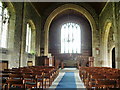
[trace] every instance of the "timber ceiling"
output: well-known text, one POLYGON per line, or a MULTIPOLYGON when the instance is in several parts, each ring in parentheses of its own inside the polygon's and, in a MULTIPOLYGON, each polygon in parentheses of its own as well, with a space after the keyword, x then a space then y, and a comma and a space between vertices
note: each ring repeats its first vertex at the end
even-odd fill
MULTIPOLYGON (((32 2, 32 3, 40 14, 50 7, 50 6, 55 5, 56 2, 32 2)), ((107 2, 84 2, 90 5, 95 11, 98 15, 99 15, 102 10, 104 7, 106 3, 107 2)))

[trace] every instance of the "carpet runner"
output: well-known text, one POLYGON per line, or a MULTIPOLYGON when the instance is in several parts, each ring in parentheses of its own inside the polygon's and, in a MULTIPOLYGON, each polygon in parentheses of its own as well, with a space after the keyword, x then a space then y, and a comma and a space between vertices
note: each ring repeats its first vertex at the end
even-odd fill
POLYGON ((65 88, 72 89, 72 90, 76 88, 76 84, 74 74, 74 72, 65 72, 65 73, 61 80, 57 86, 55 90, 58 90, 62 88, 62 90, 65 88))

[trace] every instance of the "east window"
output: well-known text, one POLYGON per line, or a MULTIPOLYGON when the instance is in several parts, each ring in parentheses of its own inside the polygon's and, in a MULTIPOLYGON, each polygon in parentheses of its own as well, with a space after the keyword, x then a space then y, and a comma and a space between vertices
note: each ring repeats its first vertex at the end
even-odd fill
POLYGON ((61 28, 61 53, 81 53, 81 33, 80 26, 78 24, 74 23, 70 23, 72 22, 64 24, 63 24, 61 28))

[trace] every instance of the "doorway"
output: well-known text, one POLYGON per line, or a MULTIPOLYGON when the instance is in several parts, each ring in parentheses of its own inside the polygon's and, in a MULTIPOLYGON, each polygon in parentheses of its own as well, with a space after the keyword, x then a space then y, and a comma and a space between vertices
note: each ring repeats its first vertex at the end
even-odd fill
POLYGON ((116 64, 115 66, 115 46, 112 50, 112 68, 115 68, 116 64))

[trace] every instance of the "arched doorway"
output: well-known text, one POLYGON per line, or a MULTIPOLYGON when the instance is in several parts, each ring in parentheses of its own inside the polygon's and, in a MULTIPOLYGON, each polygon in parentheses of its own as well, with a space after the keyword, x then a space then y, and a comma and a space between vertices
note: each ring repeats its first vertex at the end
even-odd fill
POLYGON ((115 68, 116 64, 115 66, 115 46, 112 50, 112 68, 115 68))
MULTIPOLYGON (((92 30, 89 22, 85 16, 84 16, 80 13, 74 10, 70 9, 68 9, 56 16, 51 23, 49 30, 49 53, 50 53, 60 60, 63 61, 64 65, 68 67, 72 67, 76 66, 77 61, 79 61, 81 60, 80 56, 91 56, 92 54, 92 30)), ((81 63, 85 63, 83 66, 86 64, 87 60, 89 59, 86 59, 81 63)))

